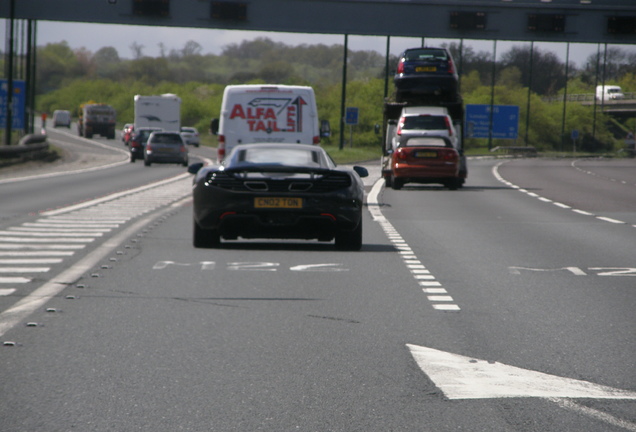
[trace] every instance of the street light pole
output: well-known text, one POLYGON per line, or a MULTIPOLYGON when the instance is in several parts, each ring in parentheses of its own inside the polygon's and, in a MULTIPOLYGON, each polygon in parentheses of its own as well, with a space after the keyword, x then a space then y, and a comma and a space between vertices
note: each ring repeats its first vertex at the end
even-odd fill
POLYGON ((8 63, 7 64, 7 81, 6 122, 5 141, 5 145, 11 145, 12 119, 13 89, 13 69, 14 47, 14 30, 15 8, 15 0, 11 0, 10 5, 10 15, 9 38, 8 63))

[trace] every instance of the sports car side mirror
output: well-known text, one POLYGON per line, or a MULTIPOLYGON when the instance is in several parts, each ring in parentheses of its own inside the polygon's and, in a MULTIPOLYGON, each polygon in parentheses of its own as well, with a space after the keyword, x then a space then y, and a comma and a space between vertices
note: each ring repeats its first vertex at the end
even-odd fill
POLYGON ((359 166, 354 166, 353 169, 361 178, 366 177, 368 177, 369 173, 367 169, 365 167, 359 166))
POLYGON ((187 168, 188 173, 193 174, 197 174, 198 172, 204 165, 202 162, 198 162, 200 163, 196 163, 189 165, 188 170, 187 168))

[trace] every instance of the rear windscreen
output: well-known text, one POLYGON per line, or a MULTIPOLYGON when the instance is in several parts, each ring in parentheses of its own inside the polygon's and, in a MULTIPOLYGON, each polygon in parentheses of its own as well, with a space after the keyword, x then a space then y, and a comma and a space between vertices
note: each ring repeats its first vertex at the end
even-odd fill
POLYGON ((448 128, 445 116, 439 116, 427 115, 425 116, 408 116, 404 118, 402 129, 429 130, 447 130, 448 128))
POLYGON ((423 49, 419 50, 415 50, 407 51, 404 56, 407 61, 428 60, 447 60, 448 57, 446 51, 441 49, 423 49))
POLYGON ((152 142, 156 144, 180 144, 183 142, 182 141, 178 135, 155 135, 153 138, 152 142))
POLYGON ((412 138, 409 138, 404 145, 409 146, 420 146, 441 147, 447 147, 446 141, 440 138, 432 137, 416 137, 412 138))

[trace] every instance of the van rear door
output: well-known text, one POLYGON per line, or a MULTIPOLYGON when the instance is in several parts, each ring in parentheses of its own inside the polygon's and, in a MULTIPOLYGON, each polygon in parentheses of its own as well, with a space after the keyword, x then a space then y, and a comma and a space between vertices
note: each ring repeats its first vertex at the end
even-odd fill
POLYGON ((236 144, 264 142, 318 144, 320 139, 315 96, 312 88, 303 86, 263 85, 238 85, 226 87, 223 98, 219 128, 219 156, 221 160, 236 144))

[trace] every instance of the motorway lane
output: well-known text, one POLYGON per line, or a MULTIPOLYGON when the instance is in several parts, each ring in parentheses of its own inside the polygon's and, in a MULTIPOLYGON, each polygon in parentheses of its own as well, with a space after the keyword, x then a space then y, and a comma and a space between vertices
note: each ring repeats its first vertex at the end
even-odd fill
POLYGON ((335 252, 332 245, 260 242, 233 245, 220 250, 193 249, 190 244, 190 208, 184 208, 139 239, 127 255, 83 288, 66 291, 80 296, 72 301, 56 297, 50 304, 64 311, 59 315, 38 314, 42 328, 17 328, 8 335, 23 343, 15 350, 4 350, 8 366, 2 394, 6 409, 0 413, 8 431, 41 426, 40 418, 29 413, 51 413, 43 430, 215 430, 306 430, 311 431, 426 430, 519 431, 530 418, 536 422, 536 430, 561 430, 548 427, 566 419, 574 425, 586 425, 572 415, 542 401, 521 404, 513 400, 495 404, 479 402, 449 403, 416 366, 404 343, 433 342, 457 316, 434 310, 403 267, 399 254, 366 214, 365 246, 360 253, 335 252), (537 405, 547 419, 536 419, 537 405))
POLYGON ((633 228, 587 217, 532 198, 497 181, 492 174, 493 161, 475 161, 466 189, 454 192, 435 187, 406 187, 401 191, 385 190, 380 197, 380 211, 408 244, 415 258, 404 258, 404 243, 387 239, 387 230, 365 213, 365 245, 360 253, 335 252, 331 245, 300 242, 235 242, 218 251, 191 248, 191 209, 186 205, 130 241, 123 255, 80 288, 71 286, 64 292, 77 298, 56 297, 49 303, 64 313, 56 314, 36 313, 33 319, 44 324, 39 328, 16 327, 5 335, 19 344, 3 351, 8 379, 0 389, 7 430, 32 429, 41 424, 42 414, 49 413, 44 430, 212 430, 408 430, 561 431, 634 430, 634 402, 588 398, 569 409, 544 398, 493 398, 485 396, 463 401, 450 398, 413 362, 407 343, 554 375, 634 391, 634 290, 631 276, 602 276, 615 267, 633 268, 633 228), (460 309, 448 312, 438 309, 419 283, 407 264, 419 260, 460 309), (617 422, 593 418, 599 411, 617 422))
MULTIPOLYGON (((87 140, 66 132, 52 129, 48 130, 49 140, 65 152, 65 157, 52 164, 29 163, 26 167, 11 167, 0 170, 0 275, 0 310, 5 311, 19 298, 27 296, 44 283, 73 283, 77 271, 69 273, 64 270, 75 266, 119 232, 134 224, 140 217, 189 194, 190 176, 181 165, 156 165, 152 167, 129 163, 126 149, 117 141, 103 139, 87 140)), ((8 323, 3 321, 0 325, 0 335, 8 323)))
MULTIPOLYGON (((398 193, 388 190, 381 196, 385 206, 384 213, 404 238, 417 240, 412 246, 425 265, 437 276, 462 310, 453 324, 458 337, 434 345, 438 349, 492 360, 529 369, 631 390, 636 387, 634 369, 636 320, 633 312, 636 308, 634 242, 635 228, 628 224, 615 224, 559 207, 505 186, 491 176, 493 161, 472 161, 470 180, 466 188, 456 193, 433 187, 409 187, 398 193)), ((634 403, 620 404, 611 407, 621 413, 619 417, 634 420, 634 403)), ((540 165, 540 161, 521 161, 519 164, 540 165)), ((635 213, 627 211, 622 215, 633 218, 635 213)), ((514 165, 507 173, 517 173, 514 165)), ((595 197, 589 196, 588 202, 596 202, 595 197)))
POLYGON ((587 158, 585 159, 556 159, 552 160, 536 159, 513 159, 502 163, 498 170, 503 177, 514 184, 536 194, 571 207, 623 221, 636 226, 636 159, 619 159, 587 158))
POLYGON ((129 163, 128 149, 122 145, 120 140, 109 140, 103 139, 89 140, 76 136, 69 132, 56 130, 49 128, 48 133, 50 141, 74 155, 70 159, 44 166, 37 165, 37 171, 26 171, 0 170, 0 223, 13 223, 43 211, 74 204, 106 195, 115 192, 122 191, 183 174, 186 170, 181 166, 176 164, 156 165, 146 167, 141 163, 129 163))

